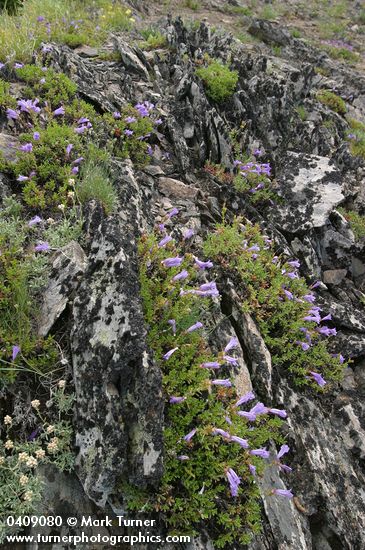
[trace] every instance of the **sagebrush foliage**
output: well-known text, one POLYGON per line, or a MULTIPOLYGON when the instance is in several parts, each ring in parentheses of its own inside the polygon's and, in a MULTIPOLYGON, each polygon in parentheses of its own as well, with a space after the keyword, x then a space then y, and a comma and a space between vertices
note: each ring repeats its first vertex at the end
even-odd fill
POLYGON ((196 71, 197 76, 201 78, 206 88, 206 91, 209 98, 217 102, 222 102, 232 96, 235 90, 238 80, 238 72, 234 70, 230 70, 228 66, 216 60, 208 64, 208 66, 199 68, 196 71))

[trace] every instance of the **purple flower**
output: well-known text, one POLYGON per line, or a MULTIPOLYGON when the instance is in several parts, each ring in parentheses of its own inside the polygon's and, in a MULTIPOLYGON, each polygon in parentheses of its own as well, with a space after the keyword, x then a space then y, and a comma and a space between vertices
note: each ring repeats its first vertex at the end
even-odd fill
POLYGON ((191 326, 185 331, 188 333, 190 333, 203 327, 203 324, 201 322, 197 322, 191 326))
POLYGON ((86 117, 84 117, 80 118, 77 122, 80 126, 80 124, 85 124, 91 121, 86 117))
POLYGON ((160 119, 156 119, 154 122, 155 125, 159 125, 162 124, 163 120, 162 122, 162 119, 158 118, 160 119))
POLYGON ((284 472, 287 473, 288 473, 292 472, 292 468, 287 465, 283 464, 280 463, 279 465, 279 469, 284 472))
POLYGON ((310 288, 313 290, 314 289, 321 285, 321 281, 316 281, 316 282, 312 284, 310 288))
POLYGON ((170 212, 167 213, 168 218, 171 218, 179 213, 179 210, 177 208, 173 208, 170 212))
POLYGON ((158 244, 159 249, 160 248, 165 246, 168 242, 172 241, 172 237, 170 235, 166 235, 158 244))
POLYGON ((124 132, 124 133, 126 136, 130 136, 134 134, 134 132, 133 131, 129 129, 125 129, 124 132))
POLYGON ((35 141, 39 141, 40 139, 40 133, 36 131, 36 132, 33 133, 33 138, 35 141))
POLYGON ((288 290, 284 289, 283 290, 285 294, 289 300, 293 300, 293 296, 294 297, 292 293, 288 290))
POLYGON ((75 175, 79 172, 79 168, 76 166, 74 166, 71 171, 71 173, 75 175))
POLYGON ((29 177, 21 175, 19 175, 17 179, 17 181, 22 182, 29 180, 29 177))
POLYGON ((256 456, 258 456, 262 458, 269 458, 270 454, 268 450, 264 448, 258 448, 260 449, 255 449, 250 451, 250 454, 256 456))
POLYGON ((177 397, 173 396, 169 399, 169 403, 172 404, 178 404, 186 400, 186 397, 177 397))
POLYGON ((345 362, 345 358, 340 354, 339 353, 339 358, 340 364, 343 364, 345 362))
POLYGON ((37 427, 39 428, 37 428, 31 432, 31 434, 27 437, 28 441, 32 441, 37 437, 41 430, 41 428, 37 427))
POLYGON ((18 112, 10 108, 8 108, 6 112, 7 116, 8 119, 12 119, 14 120, 18 119, 19 115, 18 112))
POLYGON ((209 260, 205 262, 204 261, 200 261, 198 258, 195 258, 195 263, 198 267, 200 269, 204 269, 213 267, 213 263, 209 260))
POLYGON ((69 156, 73 148, 73 144, 68 144, 66 148, 66 155, 69 156))
POLYGON ((42 22, 46 19, 42 16, 38 16, 37 19, 38 22, 42 22))
POLYGON ((333 320, 332 319, 332 318, 331 314, 328 314, 328 315, 322 318, 321 317, 321 321, 333 320))
POLYGON ((46 79, 45 78, 41 78, 39 82, 40 84, 44 84, 46 81, 46 79))
POLYGON ((129 116, 125 118, 125 122, 129 123, 130 124, 136 122, 137 119, 136 118, 132 116, 129 116))
POLYGON ((184 230, 183 235, 184 240, 190 239, 195 233, 193 229, 188 228, 184 230))
POLYGON ((238 493, 238 488, 241 481, 241 479, 232 468, 229 468, 226 473, 226 476, 230 486, 231 496, 236 497, 238 493))
POLYGON ((260 251, 260 247, 256 244, 253 245, 246 250, 248 251, 252 251, 257 252, 255 251, 260 251))
POLYGON ((310 345, 308 343, 299 341, 296 341, 297 344, 301 346, 303 351, 307 351, 310 347, 310 345))
POLYGON ((249 391, 249 392, 242 396, 235 404, 236 408, 237 407, 249 401, 254 399, 255 397, 254 393, 251 391, 249 391))
POLYGON ((303 299, 308 302, 311 303, 313 303, 316 299, 316 297, 312 294, 307 294, 303 296, 303 299))
POLYGON ((5 64, 1 62, 0 63, 0 70, 4 68, 5 66, 5 64))
POLYGON ((218 428, 214 428, 212 431, 212 434, 215 435, 220 435, 225 438, 228 439, 232 438, 231 437, 229 433, 224 430, 218 428))
POLYGON ((187 455, 179 455, 181 456, 177 456, 177 459, 181 461, 185 461, 190 459, 189 458, 187 455))
POLYGON ((17 356, 21 350, 21 349, 18 345, 14 345, 16 346, 13 346, 12 351, 12 361, 14 362, 17 356))
POLYGON ((250 472, 252 475, 256 475, 256 467, 253 465, 249 464, 249 468, 250 472))
POLYGON ((322 376, 318 373, 311 371, 310 372, 311 375, 318 385, 322 387, 327 383, 322 376))
POLYGON ((87 127, 85 126, 80 126, 82 127, 74 128, 74 132, 78 134, 82 134, 86 132, 84 131, 87 131, 87 127))
POLYGON ((289 278, 294 279, 299 278, 298 274, 295 272, 291 272, 287 273, 287 275, 289 278))
POLYGON ((28 223, 29 228, 30 227, 34 225, 38 224, 42 222, 42 219, 37 215, 31 219, 28 223))
POLYGON ((65 114, 65 110, 63 106, 60 106, 60 107, 53 111, 54 116, 61 116, 65 114))
POLYGON ((260 402, 255 405, 255 406, 251 408, 250 413, 256 415, 265 414, 268 412, 268 408, 261 402, 260 402))
POLYGON ((262 155, 262 151, 259 149, 255 149, 253 153, 255 157, 256 156, 260 156, 262 155))
POLYGON ((35 251, 37 252, 42 251, 46 251, 50 250, 50 246, 48 242, 44 241, 46 242, 39 243, 39 244, 35 246, 35 251))
POLYGON ((300 263, 297 259, 295 260, 286 262, 292 267, 298 268, 300 267, 300 263))
POLYGON ((280 449, 278 453, 277 454, 277 459, 279 459, 285 454, 290 451, 289 445, 283 444, 280 449))
POLYGON ((239 342, 237 338, 235 337, 231 337, 231 338, 227 345, 225 346, 224 351, 225 352, 227 353, 228 352, 232 349, 233 349, 239 346, 239 342))
POLYGON ((175 257, 171 257, 173 258, 168 258, 160 262, 167 268, 170 267, 175 267, 180 266, 183 260, 183 258, 175 257))
POLYGON ((197 430, 195 427, 194 429, 190 431, 187 435, 185 435, 183 439, 188 442, 193 438, 197 430))
POLYGON ((231 441, 238 443, 241 447, 246 449, 250 447, 249 446, 248 441, 244 439, 237 436, 232 436, 231 439, 231 441))
POLYGON ((163 355, 163 359, 166 360, 168 360, 177 349, 178 351, 178 347, 177 347, 175 348, 174 348, 170 350, 165 354, 163 355))
POLYGON ((187 271, 188 270, 183 270, 178 274, 173 277, 172 280, 175 281, 186 279, 189 275, 187 271))
POLYGON ((37 106, 37 105, 39 101, 40 100, 36 99, 33 101, 29 99, 27 100, 20 100, 17 102, 19 107, 22 112, 25 112, 30 113, 30 111, 32 111, 37 114, 42 110, 37 106))
POLYGON ((273 490, 273 494, 274 494, 285 497, 289 499, 293 498, 294 495, 293 494, 291 491, 292 490, 274 489, 273 490))
POLYGON ((205 362, 200 365, 201 368, 216 369, 221 367, 221 364, 219 362, 215 361, 216 362, 205 362))
POLYGON ((24 67, 25 66, 21 63, 15 63, 14 66, 15 69, 20 69, 24 67))
POLYGON ((238 366, 238 363, 236 358, 226 355, 223 356, 223 357, 225 361, 229 364, 236 366, 238 366))
POLYGON ((287 412, 284 410, 282 410, 274 408, 269 408, 268 411, 271 414, 275 414, 273 415, 279 416, 283 418, 286 418, 287 416, 287 412))
POLYGON ((256 414, 252 413, 253 412, 242 411, 238 411, 238 413, 237 413, 239 416, 247 418, 250 421, 255 421, 256 419, 256 414))
POLYGON ((230 425, 232 425, 232 423, 231 419, 227 416, 225 416, 225 421, 230 425))
POLYGON ((26 144, 21 146, 20 149, 22 151, 28 153, 32 152, 33 148, 33 147, 32 143, 26 143, 26 144))
POLYGON ((232 381, 231 383, 230 379, 216 379, 211 381, 211 384, 216 385, 227 387, 231 387, 232 385, 232 381))
POLYGON ((75 165, 79 165, 84 159, 84 157, 79 157, 73 161, 72 164, 75 165))
POLYGON ((176 321, 174 319, 170 319, 169 321, 168 319, 168 323, 171 327, 172 325, 172 330, 173 334, 176 334, 176 321))

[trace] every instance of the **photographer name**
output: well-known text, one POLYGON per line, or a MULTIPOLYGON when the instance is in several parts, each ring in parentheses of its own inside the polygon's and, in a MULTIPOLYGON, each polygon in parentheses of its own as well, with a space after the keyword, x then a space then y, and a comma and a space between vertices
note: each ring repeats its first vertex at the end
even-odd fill
POLYGON ((123 516, 117 516, 112 518, 108 516, 102 519, 91 517, 93 516, 83 516, 81 520, 81 527, 111 527, 115 526, 122 527, 150 527, 155 525, 156 520, 142 519, 144 520, 138 519, 126 518, 123 516))

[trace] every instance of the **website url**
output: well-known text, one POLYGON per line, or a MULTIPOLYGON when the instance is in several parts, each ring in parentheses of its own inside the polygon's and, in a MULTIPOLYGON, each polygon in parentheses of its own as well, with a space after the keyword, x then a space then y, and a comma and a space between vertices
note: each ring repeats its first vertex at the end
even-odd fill
POLYGON ((70 544, 75 546, 79 544, 90 544, 103 543, 112 546, 123 543, 133 546, 140 543, 187 543, 191 542, 191 537, 182 535, 178 536, 167 536, 164 538, 157 535, 144 534, 138 531, 138 535, 104 535, 100 534, 88 536, 84 533, 77 535, 45 535, 41 534, 33 535, 7 535, 6 539, 8 543, 57 543, 55 544, 65 543, 70 544))

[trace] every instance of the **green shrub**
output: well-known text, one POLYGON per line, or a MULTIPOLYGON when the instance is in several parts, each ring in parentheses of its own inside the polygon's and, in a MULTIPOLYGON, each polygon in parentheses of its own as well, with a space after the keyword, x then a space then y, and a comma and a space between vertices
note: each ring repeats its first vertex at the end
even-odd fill
POLYGON ((15 98, 11 96, 9 92, 10 88, 10 85, 6 82, 0 79, 0 109, 6 110, 8 108, 12 108, 16 107, 16 102, 15 98))
MULTIPOLYGON (((48 102, 52 109, 58 108, 60 104, 70 101, 75 97, 77 90, 77 85, 64 74, 57 72, 52 68, 48 68, 47 71, 43 71, 41 67, 34 65, 24 65, 22 69, 17 69, 16 76, 22 81, 26 82, 28 85, 23 91, 23 97, 36 97, 48 102)), ((79 118, 83 115, 79 113, 79 118)))
POLYGON ((93 161, 87 161, 82 168, 81 179, 77 186, 77 195, 80 201, 84 203, 92 199, 98 200, 102 205, 106 213, 109 214, 114 210, 117 200, 117 194, 113 186, 107 166, 104 164, 98 164, 93 161))
POLYGON ((310 376, 310 370, 320 374, 327 380, 337 381, 342 377, 344 365, 327 351, 327 340, 318 333, 315 322, 304 320, 311 308, 312 295, 303 278, 299 277, 295 269, 284 259, 276 256, 272 242, 262 234, 258 225, 242 225, 242 220, 236 218, 232 225, 224 223, 218 224, 215 232, 209 235, 204 244, 204 253, 222 264, 226 278, 231 273, 232 279, 237 282, 236 288, 240 295, 243 310, 253 315, 271 353, 273 363, 276 367, 293 374, 295 382, 299 385, 310 385, 316 389, 320 389, 310 376), (310 345, 305 351, 302 347, 309 340, 310 345))
POLYGON ((199 6, 200 5, 198 1, 194 0, 185 0, 185 6, 190 9, 194 11, 198 10, 199 6))
POLYGON ((361 157, 365 160, 365 124, 361 123, 361 122, 354 119, 350 119, 349 122, 351 130, 348 134, 347 138, 349 142, 350 146, 350 150, 352 155, 361 157))
POLYGON ((146 50, 150 50, 160 48, 166 46, 166 37, 159 31, 155 29, 150 27, 150 28, 141 31, 142 36, 145 38, 145 41, 140 43, 141 48, 146 50))
POLYGON ((163 373, 163 388, 168 401, 165 410, 164 446, 165 450, 164 473, 161 486, 157 495, 146 494, 130 485, 123 484, 123 496, 128 495, 128 509, 151 511, 157 510, 162 513, 169 529, 180 534, 197 534, 203 524, 214 540, 215 547, 222 548, 229 544, 247 544, 252 535, 260 531, 260 499, 258 487, 249 469, 250 464, 256 465, 259 476, 265 466, 262 459, 250 455, 248 451, 214 433, 215 428, 223 429, 249 441, 250 448, 260 448, 271 439, 279 443, 283 442, 280 433, 281 420, 267 415, 259 416, 255 422, 249 422, 238 415, 235 406, 238 396, 234 387, 215 386, 210 383, 214 379, 224 379, 231 374, 232 366, 223 368, 218 372, 199 367, 203 363, 217 361, 224 365, 223 351, 214 355, 208 344, 208 334, 214 323, 211 316, 212 306, 209 298, 195 295, 191 292, 201 284, 199 269, 194 266, 194 256, 172 241, 165 246, 158 244, 163 235, 157 233, 142 237, 139 248, 141 293, 143 299, 145 318, 148 328, 148 342, 163 373), (227 468, 232 468, 242 478, 236 498, 230 495, 226 475, 227 468), (182 264, 174 268, 165 268, 161 261, 171 257, 184 257, 182 264), (184 269, 188 271, 188 279, 176 282, 171 278, 184 269), (205 328, 192 331, 186 330, 201 319, 205 328), (169 399, 174 396, 187 398, 179 404, 170 404, 169 399), (196 427, 197 431, 191 441, 185 441, 184 437, 196 427), (163 354, 177 347, 175 351, 166 361, 163 354), (172 319, 176 324, 175 331, 171 324, 172 319), (231 424, 226 420, 228 415, 231 424))
POLYGON ((361 239, 365 238, 365 217, 356 212, 351 210, 347 210, 342 207, 338 207, 337 209, 346 219, 349 223, 352 230, 356 238, 357 239, 361 239))
POLYGON ((296 107, 296 111, 299 116, 299 117, 303 122, 307 120, 308 116, 308 112, 306 110, 304 106, 300 105, 296 107))
POLYGON ((319 90, 316 96, 317 100, 339 114, 344 115, 347 111, 346 104, 343 99, 330 90, 319 90))
POLYGON ((10 15, 14 15, 19 9, 22 4, 23 4, 22 0, 0 0, 0 12, 5 11, 10 15))
POLYGON ((238 81, 238 71, 230 71, 229 67, 218 61, 214 61, 206 67, 203 67, 196 70, 197 76, 201 78, 206 88, 208 97, 213 100, 218 102, 222 102, 233 95, 238 81))

